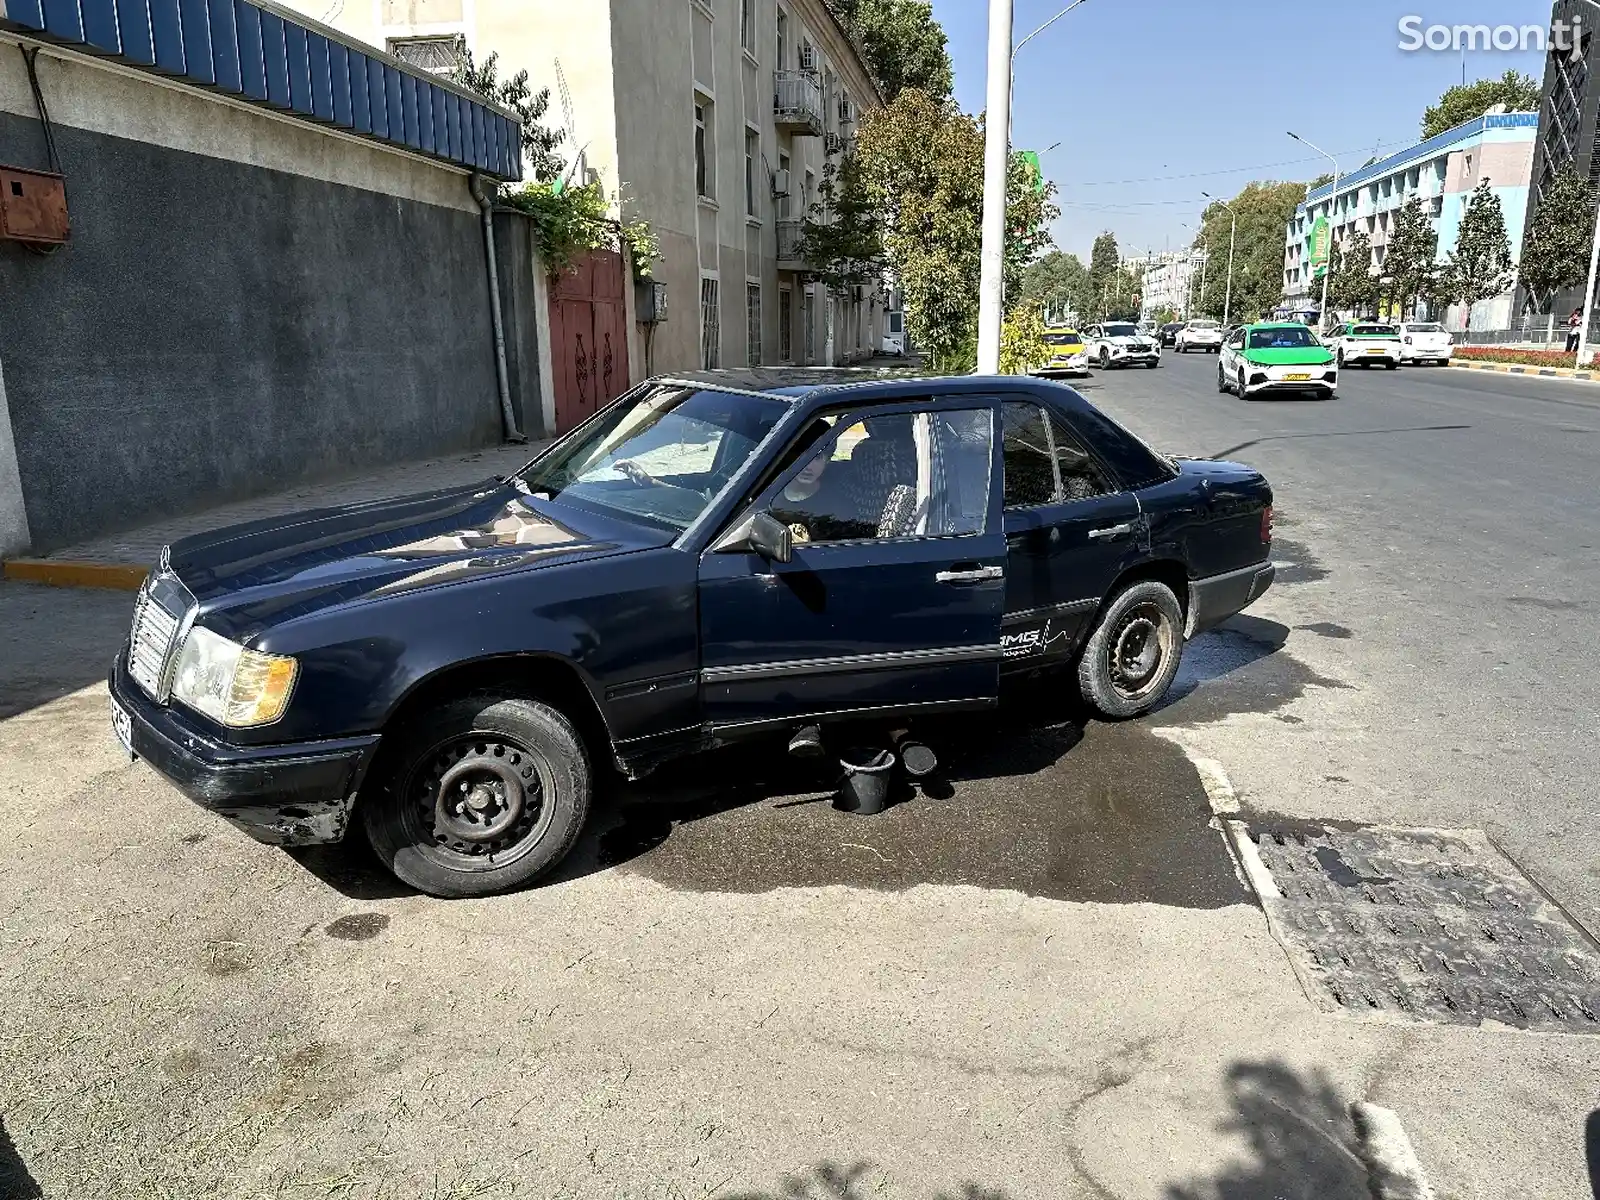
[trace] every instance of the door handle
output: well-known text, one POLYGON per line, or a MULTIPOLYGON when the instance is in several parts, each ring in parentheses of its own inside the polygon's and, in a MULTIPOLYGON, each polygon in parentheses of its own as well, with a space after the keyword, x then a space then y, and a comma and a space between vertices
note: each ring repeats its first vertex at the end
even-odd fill
POLYGON ((978 568, 940 571, 934 576, 937 582, 951 584, 975 583, 1004 578, 1004 569, 998 565, 978 568))
POLYGON ((1133 532, 1134 526, 1130 523, 1122 523, 1117 525, 1088 531, 1088 537, 1092 539, 1114 539, 1126 536, 1133 532))

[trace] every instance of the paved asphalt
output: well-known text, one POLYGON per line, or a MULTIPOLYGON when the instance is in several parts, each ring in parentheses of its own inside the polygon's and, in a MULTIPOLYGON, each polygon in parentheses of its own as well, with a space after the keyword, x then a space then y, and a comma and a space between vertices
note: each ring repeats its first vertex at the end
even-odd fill
POLYGON ((592 829, 559 879, 513 896, 443 904, 396 887, 355 847, 290 855, 249 842, 111 748, 103 673, 128 624, 127 595, 0 587, 0 1132, 0 1195, 368 1198, 574 1196, 1255 1200, 1357 1200, 1370 1195, 1346 1109, 1364 1099, 1398 1112, 1442 1196, 1588 1200, 1583 1137, 1600 1071, 1600 1039, 1346 1019, 1313 1007, 1233 868, 1186 750, 1221 763, 1247 811, 1487 831, 1577 916, 1600 925, 1595 788, 1597 517, 1589 468, 1600 448, 1600 388, 1432 369, 1350 374, 1337 401, 1248 403, 1214 392, 1214 359, 1169 357, 1163 368, 1085 380, 1084 393, 1165 450, 1248 460, 1273 479, 1280 509, 1279 584, 1250 611, 1191 643, 1171 703, 1140 722, 1093 724, 1048 690, 1014 695, 998 715, 940 732, 948 784, 868 819, 833 811, 821 780, 756 750, 681 765, 640 787, 610 787, 592 829))
POLYGON ((1216 358, 1167 354, 1160 370, 1117 372, 1082 384, 1083 393, 1159 447, 1171 452, 1234 458, 1262 468, 1274 484, 1279 518, 1276 557, 1291 566, 1252 615, 1290 628, 1282 654, 1330 682, 1268 723, 1228 714, 1224 697, 1214 696, 1210 730, 1193 736, 1223 762, 1249 806, 1298 815, 1483 828, 1594 931, 1600 926, 1600 556, 1600 386, 1454 369, 1346 370, 1333 400, 1272 399, 1249 402, 1215 391, 1216 358))

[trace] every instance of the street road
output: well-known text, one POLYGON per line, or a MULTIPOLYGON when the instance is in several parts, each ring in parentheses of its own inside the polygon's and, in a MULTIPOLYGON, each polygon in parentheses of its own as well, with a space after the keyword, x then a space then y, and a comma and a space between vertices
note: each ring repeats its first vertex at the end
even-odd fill
POLYGON ((1015 695, 997 717, 949 726, 935 738, 950 767, 944 786, 866 819, 829 808, 825 784, 776 755, 748 752, 680 766, 640 787, 609 786, 591 833, 559 880, 515 896, 443 904, 399 889, 356 847, 291 855, 251 843, 112 749, 102 678, 130 617, 127 595, 0 585, 0 917, 0 1196, 456 1197, 569 1196, 1222 1200, 1358 1200, 1369 1195, 1346 1106, 1364 1098, 1398 1112, 1442 1196, 1585 1200, 1584 1127, 1600 1072, 1600 1038, 1352 1020, 1314 1007, 1235 870, 1188 752, 1220 762, 1249 812, 1488 830, 1578 916, 1596 925, 1594 754, 1597 517, 1592 506, 1600 389, 1443 370, 1349 373, 1338 400, 1246 402, 1214 392, 1212 357, 1168 358, 1165 367, 1087 380, 1084 392, 1164 449, 1250 461, 1268 471, 1280 499, 1279 583, 1255 608, 1191 644, 1173 702, 1146 720, 1090 724, 1049 685, 1015 695))
POLYGON ((1244 715, 1210 723, 1197 741, 1223 762, 1247 805, 1297 815, 1486 829, 1593 930, 1600 929, 1600 745, 1600 387, 1455 369, 1345 370, 1334 401, 1277 398, 1248 402, 1216 392, 1214 356, 1168 354, 1162 369, 1122 372, 1089 382, 1083 392, 1157 446, 1170 452, 1235 458, 1263 469, 1274 484, 1279 518, 1275 558, 1292 565, 1253 616, 1276 618, 1292 630, 1284 651, 1327 682, 1266 721, 1244 715))

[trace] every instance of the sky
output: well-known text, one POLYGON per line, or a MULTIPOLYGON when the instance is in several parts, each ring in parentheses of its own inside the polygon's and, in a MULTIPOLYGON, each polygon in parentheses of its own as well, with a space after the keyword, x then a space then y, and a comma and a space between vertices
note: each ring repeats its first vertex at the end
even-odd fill
MULTIPOLYGON (((1229 199, 1253 179, 1308 180, 1329 169, 1327 162, 1285 134, 1291 129, 1336 156, 1346 171, 1417 142, 1423 110, 1462 78, 1462 55, 1453 50, 1402 52, 1399 24, 1406 16, 1421 16, 1423 24, 1547 24, 1549 0, 1344 0, 1331 4, 1290 5, 1281 0, 1087 0, 1019 51, 1015 70, 1014 145, 1041 150, 1061 141, 1041 162, 1058 189, 1062 216, 1052 229, 1057 246, 1086 258, 1100 231, 1115 230, 1124 255, 1187 245, 1206 202, 1201 191, 1229 199)), ((932 0, 934 12, 948 36, 960 106, 974 114, 985 107, 987 0, 932 0)), ((1467 80, 1498 76, 1513 68, 1542 80, 1543 56, 1536 52, 1477 50, 1465 55, 1467 80)), ((1014 0, 1016 41, 1064 8, 1071 0, 1014 0)))

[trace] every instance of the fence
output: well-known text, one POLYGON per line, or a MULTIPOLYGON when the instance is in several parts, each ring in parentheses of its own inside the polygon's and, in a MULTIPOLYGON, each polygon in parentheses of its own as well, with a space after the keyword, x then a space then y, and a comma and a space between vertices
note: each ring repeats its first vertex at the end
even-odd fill
MULTIPOLYGON (((1457 345, 1520 345, 1564 349, 1570 328, 1565 319, 1548 314, 1529 314, 1520 321, 1507 328, 1475 329, 1453 332, 1454 339, 1457 345)), ((1592 315, 1588 335, 1591 343, 1600 343, 1600 313, 1592 315)))

